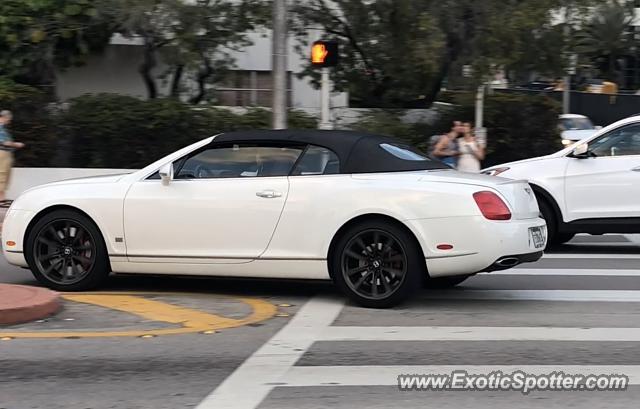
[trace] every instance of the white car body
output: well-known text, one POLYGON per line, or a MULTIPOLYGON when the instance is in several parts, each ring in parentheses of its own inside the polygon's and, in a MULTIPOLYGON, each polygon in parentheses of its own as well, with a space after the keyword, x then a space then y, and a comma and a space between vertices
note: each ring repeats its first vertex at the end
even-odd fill
POLYGON ((555 210, 558 223, 558 231, 571 234, 583 232, 595 234, 610 233, 640 233, 640 149, 640 116, 635 116, 617 122, 597 131, 594 135, 551 155, 498 165, 485 170, 483 173, 516 179, 527 179, 538 196, 549 203, 555 210), (612 146, 605 154, 598 157, 577 156, 573 153, 596 144, 606 144, 607 138, 617 137, 621 132, 628 132, 620 138, 623 148, 612 146))
POLYGON ((526 182, 447 170, 431 170, 378 173, 174 180, 167 184, 147 177, 169 164, 213 142, 213 136, 178 151, 132 174, 71 180, 48 184, 28 190, 15 200, 5 217, 2 234, 4 255, 11 264, 28 267, 24 254, 27 228, 41 215, 55 208, 77 209, 94 221, 104 238, 112 271, 118 273, 210 275, 221 276, 329 279, 327 260, 332 242, 342 227, 350 221, 366 215, 381 215, 395 220, 407 227, 418 240, 430 277, 466 275, 487 270, 503 257, 521 255, 541 255, 541 249, 532 243, 529 228, 544 227, 535 198, 526 182), (478 191, 492 191, 506 203, 512 215, 511 220, 487 220, 471 196, 478 191), (265 191, 278 192, 267 199, 256 194, 265 191), (437 249, 443 243, 450 245, 451 249, 437 249))

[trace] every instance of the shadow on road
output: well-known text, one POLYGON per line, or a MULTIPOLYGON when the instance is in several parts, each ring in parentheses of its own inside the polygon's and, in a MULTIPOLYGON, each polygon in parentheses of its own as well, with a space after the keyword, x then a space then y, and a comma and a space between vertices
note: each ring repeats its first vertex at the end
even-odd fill
POLYGON ((116 275, 111 277, 100 291, 131 291, 188 292, 243 295, 250 296, 310 296, 319 294, 328 295, 338 294, 337 290, 330 281, 314 280, 255 279, 245 278, 209 277, 134 275, 116 275))

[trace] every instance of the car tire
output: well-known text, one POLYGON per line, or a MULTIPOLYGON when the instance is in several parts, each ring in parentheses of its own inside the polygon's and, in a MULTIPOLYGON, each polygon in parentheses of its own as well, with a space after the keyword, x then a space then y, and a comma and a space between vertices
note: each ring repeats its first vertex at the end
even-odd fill
POLYGON ((574 238, 575 237, 575 233, 556 233, 555 237, 554 238, 554 244, 564 244, 568 242, 574 238))
POLYGON ((427 289, 445 289, 454 287, 463 282, 467 279, 473 275, 458 275, 456 276, 439 277, 431 278, 427 278, 424 283, 423 287, 427 289))
POLYGON ((332 278, 341 291, 359 305, 370 308, 387 308, 395 306, 409 298, 414 291, 421 287, 422 278, 426 275, 426 264, 420 247, 414 236, 402 226, 385 220, 365 221, 352 225, 340 235, 329 260, 329 267, 332 278))
POLYGON ((105 281, 110 272, 110 265, 106 248, 103 237, 96 225, 90 218, 78 212, 70 210, 56 210, 41 217, 30 230, 26 242, 25 257, 34 276, 41 284, 58 291, 82 291, 97 288, 105 281))
POLYGON ((536 194, 536 199, 537 199, 542 218, 546 221, 547 227, 547 249, 553 245, 557 244, 555 240, 557 239, 557 219, 555 213, 546 199, 536 194))

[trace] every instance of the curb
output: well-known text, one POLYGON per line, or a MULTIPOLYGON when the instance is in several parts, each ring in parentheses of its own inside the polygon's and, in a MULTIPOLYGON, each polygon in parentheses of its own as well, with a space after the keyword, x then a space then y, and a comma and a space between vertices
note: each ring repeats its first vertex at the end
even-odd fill
POLYGON ((60 309, 61 305, 59 294, 53 291, 43 288, 20 285, 0 284, 0 325, 9 325, 27 322, 44 318, 54 314, 60 309))

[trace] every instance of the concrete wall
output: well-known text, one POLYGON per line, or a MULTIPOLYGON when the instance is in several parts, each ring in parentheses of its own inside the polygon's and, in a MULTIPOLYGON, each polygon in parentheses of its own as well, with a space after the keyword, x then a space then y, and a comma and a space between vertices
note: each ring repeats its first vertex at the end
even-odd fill
POLYGON ((23 192, 33 187, 44 184, 69 179, 85 177, 109 175, 115 174, 130 173, 134 171, 129 169, 99 169, 77 168, 13 168, 7 194, 7 199, 15 199, 23 192))

